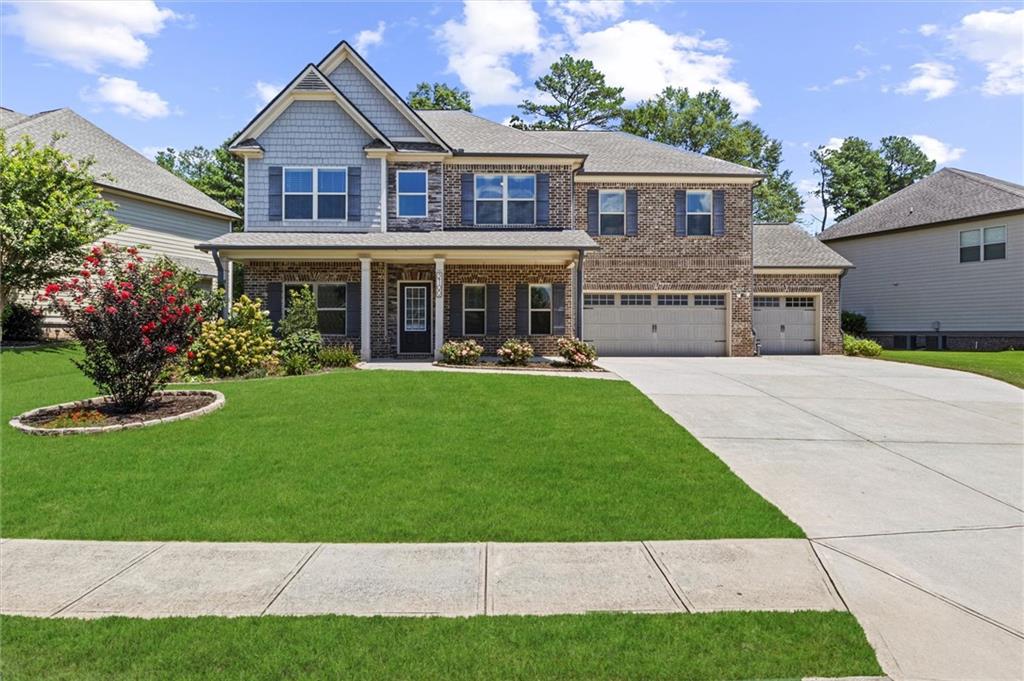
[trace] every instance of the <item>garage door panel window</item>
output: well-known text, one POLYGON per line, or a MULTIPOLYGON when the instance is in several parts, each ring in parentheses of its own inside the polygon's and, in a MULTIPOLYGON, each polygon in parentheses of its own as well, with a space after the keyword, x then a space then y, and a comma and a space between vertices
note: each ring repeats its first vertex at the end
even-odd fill
POLYGON ((615 294, 584 294, 584 306, 611 306, 615 304, 615 294))
POLYGON ((694 306, 713 306, 717 307, 726 305, 724 295, 720 294, 696 294, 694 297, 694 306))
POLYGON ((657 300, 659 306, 687 306, 689 303, 689 296, 681 294, 659 294, 657 300))
POLYGON ((620 236, 625 234, 626 199, 624 190, 601 190, 599 194, 599 234, 603 236, 620 236))
POLYGON ((468 284, 463 286, 463 331, 465 336, 485 336, 486 324, 486 285, 468 284))
POLYGON ((646 294, 622 294, 620 297, 620 304, 624 306, 650 306, 652 301, 651 296, 646 294))
POLYGON ((530 285, 529 292, 529 335, 550 335, 552 331, 552 286, 548 283, 538 285, 530 285))
POLYGON ((754 308, 776 308, 780 307, 780 300, 776 297, 754 297, 754 308))
POLYGON ((711 190, 692 191, 686 191, 686 232, 688 236, 712 235, 712 217, 713 195, 711 190))
POLYGON ((289 283, 284 285, 283 292, 284 310, 286 315, 291 305, 292 293, 307 287, 312 291, 317 310, 319 332, 326 335, 346 335, 346 310, 347 298, 346 283, 289 283))
POLYGON ((786 308, 814 308, 814 297, 787 297, 785 303, 786 308))

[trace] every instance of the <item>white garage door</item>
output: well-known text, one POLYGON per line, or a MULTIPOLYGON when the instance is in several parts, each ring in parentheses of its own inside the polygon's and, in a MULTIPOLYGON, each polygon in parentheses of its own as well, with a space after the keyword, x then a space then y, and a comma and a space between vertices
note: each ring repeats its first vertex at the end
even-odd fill
POLYGON ((817 353, 816 320, 816 298, 812 296, 762 296, 754 296, 753 317, 754 328, 762 354, 813 354, 817 353))
POLYGON ((726 302, 724 294, 656 293, 584 293, 584 338, 595 344, 599 354, 607 356, 618 355, 720 356, 726 354, 726 302))

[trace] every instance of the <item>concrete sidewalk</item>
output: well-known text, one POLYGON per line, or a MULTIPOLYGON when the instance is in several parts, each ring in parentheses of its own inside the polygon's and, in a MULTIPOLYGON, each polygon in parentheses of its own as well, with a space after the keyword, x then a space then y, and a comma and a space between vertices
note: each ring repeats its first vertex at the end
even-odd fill
POLYGON ((580 613, 594 611, 667 612, 705 612, 731 610, 846 610, 809 541, 784 539, 583 543, 345 544, 297 544, 79 541, 8 539, 0 544, 0 611, 5 614, 90 618, 119 615, 132 617, 294 615, 437 615, 448 616, 580 613))

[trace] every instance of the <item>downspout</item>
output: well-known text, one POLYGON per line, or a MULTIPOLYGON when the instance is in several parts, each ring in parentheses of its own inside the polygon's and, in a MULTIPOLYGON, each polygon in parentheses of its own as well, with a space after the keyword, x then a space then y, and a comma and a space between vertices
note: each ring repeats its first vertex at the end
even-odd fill
MULTIPOLYGON (((217 271, 217 288, 220 290, 226 290, 225 272, 224 267, 217 248, 212 248, 210 252, 215 263, 217 271)), ((225 294, 222 305, 222 316, 225 320, 228 318, 230 311, 228 304, 228 298, 225 294)))
POLYGON ((581 340, 583 339, 583 298, 584 276, 584 262, 585 252, 583 248, 578 251, 578 256, 576 272, 576 289, 575 304, 576 310, 575 317, 576 337, 581 340))

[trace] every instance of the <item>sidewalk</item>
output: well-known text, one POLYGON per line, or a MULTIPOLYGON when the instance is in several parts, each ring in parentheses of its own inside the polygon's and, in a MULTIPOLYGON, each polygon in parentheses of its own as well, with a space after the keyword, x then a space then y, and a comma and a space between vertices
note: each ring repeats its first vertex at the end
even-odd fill
POLYGON ((0 543, 0 612, 5 614, 90 618, 112 616, 144 617, 344 614, 348 615, 449 616, 582 613, 591 611, 702 612, 729 610, 847 610, 808 541, 787 539, 581 543, 347 544, 301 544, 80 541, 8 539, 0 543))

